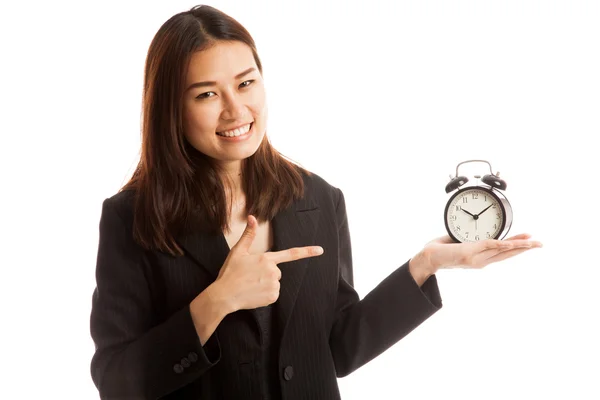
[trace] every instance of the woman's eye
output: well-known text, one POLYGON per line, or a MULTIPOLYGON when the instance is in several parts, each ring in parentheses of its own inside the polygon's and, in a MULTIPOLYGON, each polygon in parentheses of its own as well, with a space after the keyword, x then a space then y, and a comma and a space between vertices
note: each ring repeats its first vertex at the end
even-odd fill
MULTIPOLYGON (((205 99, 214 96, 209 96, 210 93, 214 94, 214 92, 206 92, 197 96, 196 99, 205 99)), ((242 82, 240 85, 240 87, 244 88, 249 86, 256 80, 249 80, 242 82)))
POLYGON ((213 93, 215 92, 205 92, 207 93, 203 93, 196 97, 198 99, 202 99, 210 97, 209 95, 208 97, 208 94, 213 93))

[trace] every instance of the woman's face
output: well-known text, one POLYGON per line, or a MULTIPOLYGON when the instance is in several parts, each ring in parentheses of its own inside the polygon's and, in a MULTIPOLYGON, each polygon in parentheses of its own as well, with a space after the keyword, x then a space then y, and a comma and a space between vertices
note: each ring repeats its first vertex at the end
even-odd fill
POLYGON ((256 64, 250 47, 241 42, 218 42, 215 46, 192 55, 187 76, 183 102, 184 130, 185 137, 194 148, 215 160, 229 171, 237 171, 242 160, 254 154, 262 142, 266 129, 267 110, 264 83, 256 64), (235 127, 240 130, 231 132, 235 127))

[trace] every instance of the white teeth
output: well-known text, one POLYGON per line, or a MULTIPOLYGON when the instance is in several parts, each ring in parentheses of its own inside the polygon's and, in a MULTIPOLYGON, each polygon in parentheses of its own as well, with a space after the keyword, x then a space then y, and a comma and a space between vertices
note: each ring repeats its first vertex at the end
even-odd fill
POLYGON ((217 132, 218 135, 223 136, 230 137, 234 137, 242 135, 248 132, 250 128, 251 124, 251 123, 234 130, 227 131, 221 132, 217 132))

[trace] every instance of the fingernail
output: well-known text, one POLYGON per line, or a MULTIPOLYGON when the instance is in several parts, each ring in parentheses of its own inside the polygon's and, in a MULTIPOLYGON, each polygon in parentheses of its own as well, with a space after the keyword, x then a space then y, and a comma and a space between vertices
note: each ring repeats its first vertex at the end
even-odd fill
POLYGON ((323 254, 324 251, 322 247, 316 247, 314 251, 316 252, 314 253, 318 255, 323 254))

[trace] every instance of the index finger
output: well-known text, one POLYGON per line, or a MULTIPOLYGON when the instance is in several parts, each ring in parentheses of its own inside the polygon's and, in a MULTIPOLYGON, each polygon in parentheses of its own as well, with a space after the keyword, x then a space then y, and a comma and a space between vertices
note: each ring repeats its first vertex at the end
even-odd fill
POLYGON ((268 253, 270 257, 276 264, 293 261, 305 258, 316 256, 323 254, 323 248, 319 246, 307 246, 303 247, 299 247, 291 248, 284 250, 273 252, 268 253))

